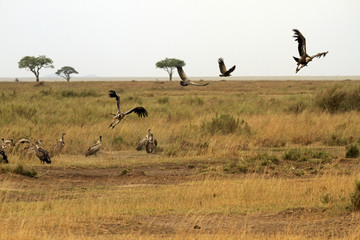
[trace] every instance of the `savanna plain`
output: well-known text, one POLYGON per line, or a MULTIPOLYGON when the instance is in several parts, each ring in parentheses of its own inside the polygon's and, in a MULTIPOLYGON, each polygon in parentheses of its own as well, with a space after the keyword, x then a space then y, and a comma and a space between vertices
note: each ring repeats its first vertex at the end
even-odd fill
POLYGON ((41 164, 37 156, 25 157, 15 149, 8 149, 9 164, 0 164, 0 239, 360 239, 360 167, 359 163, 360 123, 360 81, 215 81, 205 87, 181 87, 178 82, 149 82, 126 81, 122 82, 50 82, 39 84, 28 82, 0 82, 0 137, 17 140, 23 138, 42 139, 42 147, 49 150, 65 131, 65 147, 59 155, 52 157, 52 164, 41 164), (140 118, 131 113, 114 129, 107 128, 112 120, 111 112, 116 112, 116 101, 108 96, 108 90, 116 90, 121 98, 121 108, 125 111, 136 106, 143 106, 149 113, 148 118, 140 118), (136 145, 146 134, 149 127, 159 143, 154 154, 136 150, 136 145), (103 137, 102 148, 98 155, 85 157, 86 149, 96 142, 100 135, 103 137))

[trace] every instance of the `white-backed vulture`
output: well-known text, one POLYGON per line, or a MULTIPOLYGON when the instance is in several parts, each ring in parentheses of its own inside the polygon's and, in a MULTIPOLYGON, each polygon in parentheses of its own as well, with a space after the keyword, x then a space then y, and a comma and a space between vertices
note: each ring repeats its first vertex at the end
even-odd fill
POLYGON ((95 144, 88 148, 88 149, 85 155, 86 157, 92 155, 98 156, 97 155, 97 154, 100 150, 102 146, 101 144, 102 138, 102 136, 99 136, 99 139, 96 144, 95 144))
POLYGON ((223 58, 219 58, 218 61, 219 67, 221 74, 218 76, 223 77, 227 77, 231 76, 231 73, 235 70, 236 66, 237 65, 235 65, 228 70, 227 69, 224 63, 224 62, 223 58))
POLYGON ((45 163, 49 164, 51 163, 51 159, 49 154, 47 150, 43 149, 41 146, 42 141, 40 139, 38 142, 37 140, 35 152, 36 156, 40 159, 41 163, 45 163))
POLYGON ((294 36, 293 36, 298 43, 298 50, 300 57, 301 58, 293 57, 294 59, 297 63, 296 73, 301 69, 307 65, 313 58, 317 57, 319 58, 323 56, 324 58, 328 52, 321 52, 316 54, 312 56, 309 56, 306 51, 306 40, 299 30, 295 29, 293 29, 294 33, 294 36))
POLYGON ((61 137, 57 143, 56 144, 52 146, 50 153, 52 153, 49 155, 54 156, 60 154, 60 153, 64 147, 65 146, 64 137, 67 134, 63 133, 62 132, 61 137))
POLYGON ((141 107, 137 107, 133 108, 126 112, 125 113, 121 112, 120 103, 120 97, 114 90, 110 90, 109 92, 109 96, 112 98, 116 98, 117 104, 117 112, 116 114, 112 113, 110 114, 114 115, 113 120, 109 127, 113 129, 117 124, 119 124, 122 119, 127 115, 133 112, 135 112, 138 116, 139 117, 147 117, 148 115, 148 113, 145 108, 141 107))
POLYGON ((145 146, 146 146, 146 151, 147 153, 151 153, 156 149, 157 145, 157 140, 155 139, 154 138, 152 133, 150 133, 145 146))
POLYGON ((209 84, 210 83, 200 84, 196 83, 189 80, 182 67, 181 66, 177 66, 177 71, 180 78, 181 79, 180 84, 182 86, 194 85, 195 86, 205 86, 209 84))

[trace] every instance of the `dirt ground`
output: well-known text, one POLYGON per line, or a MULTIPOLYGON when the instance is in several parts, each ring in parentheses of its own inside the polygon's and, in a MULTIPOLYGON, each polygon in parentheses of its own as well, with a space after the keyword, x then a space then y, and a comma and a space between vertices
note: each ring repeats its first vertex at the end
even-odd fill
MULTIPOLYGON (((170 215, 162 216, 143 216, 121 217, 114 219, 97 220, 100 226, 100 234, 127 234, 132 233, 157 234, 168 236, 177 232, 208 234, 223 232, 239 232, 242 228, 255 234, 271 235, 281 233, 289 233, 311 236, 343 237, 352 232, 360 225, 360 214, 349 212, 334 216, 326 213, 327 209, 312 209, 298 208, 270 214, 266 213, 235 215, 185 216, 170 215)), ((38 173, 38 178, 31 178, 13 174, 0 174, 0 181, 6 180, 10 183, 6 187, 13 189, 26 189, 30 188, 38 190, 44 189, 63 190, 70 189, 74 187, 81 188, 93 187, 97 185, 117 187, 128 187, 147 184, 176 184, 199 179, 196 168, 190 169, 186 166, 172 165, 162 165, 161 168, 157 166, 138 167, 133 169, 125 174, 123 172, 124 168, 89 169, 79 168, 60 168, 49 166, 44 167, 40 166, 34 168, 38 173)), ((18 194, 6 196, 6 201, 21 201, 22 196, 18 194)), ((239 178, 241 175, 232 175, 227 177, 239 178)), ((87 228, 85 224, 80 228, 87 228)))

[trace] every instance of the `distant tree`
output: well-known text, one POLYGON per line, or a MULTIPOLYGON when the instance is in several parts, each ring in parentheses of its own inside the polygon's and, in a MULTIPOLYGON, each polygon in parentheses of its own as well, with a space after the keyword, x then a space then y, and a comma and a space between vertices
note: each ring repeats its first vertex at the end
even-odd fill
POLYGON ((173 72, 176 67, 177 66, 181 66, 181 67, 185 66, 185 62, 182 60, 177 59, 173 58, 165 58, 165 59, 160 61, 156 63, 156 67, 159 68, 160 68, 168 72, 169 76, 169 80, 172 81, 172 78, 173 72))
POLYGON ((78 73, 73 67, 69 66, 66 66, 62 67, 63 68, 57 70, 56 74, 64 78, 69 82, 71 78, 70 74, 78 74, 78 73))
POLYGON ((21 59, 18 63, 18 67, 27 69, 34 73, 36 78, 36 82, 39 82, 39 72, 41 68, 54 68, 53 64, 52 66, 53 61, 49 58, 48 59, 45 55, 41 55, 38 57, 30 56, 26 56, 21 59))

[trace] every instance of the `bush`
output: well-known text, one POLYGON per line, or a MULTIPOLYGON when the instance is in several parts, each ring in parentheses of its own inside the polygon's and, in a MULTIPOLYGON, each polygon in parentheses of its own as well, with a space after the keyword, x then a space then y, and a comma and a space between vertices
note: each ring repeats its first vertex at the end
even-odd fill
POLYGON ((360 156, 360 152, 359 148, 357 144, 352 144, 354 145, 349 146, 346 153, 346 157, 349 158, 358 158, 360 156))
POLYGON ((355 188, 353 193, 352 193, 350 197, 352 210, 355 211, 356 211, 360 210, 360 182, 359 180, 355 180, 355 188))
POLYGON ((355 87, 353 86, 345 86, 335 85, 323 90, 317 94, 315 102, 317 106, 323 110, 328 111, 331 113, 338 112, 342 112, 346 111, 355 110, 360 111, 360 86, 355 87))
POLYGON ((201 130, 204 132, 211 133, 209 134, 214 135, 216 133, 225 134, 229 134, 238 132, 239 133, 245 133, 249 134, 251 130, 250 127, 244 120, 240 121, 239 120, 232 117, 231 115, 227 114, 222 114, 222 115, 214 117, 211 122, 203 122, 201 126, 201 130))
POLYGON ((29 177, 36 177, 38 173, 36 172, 38 171, 32 170, 26 170, 22 164, 18 164, 13 170, 12 172, 16 174, 17 174, 29 177))

